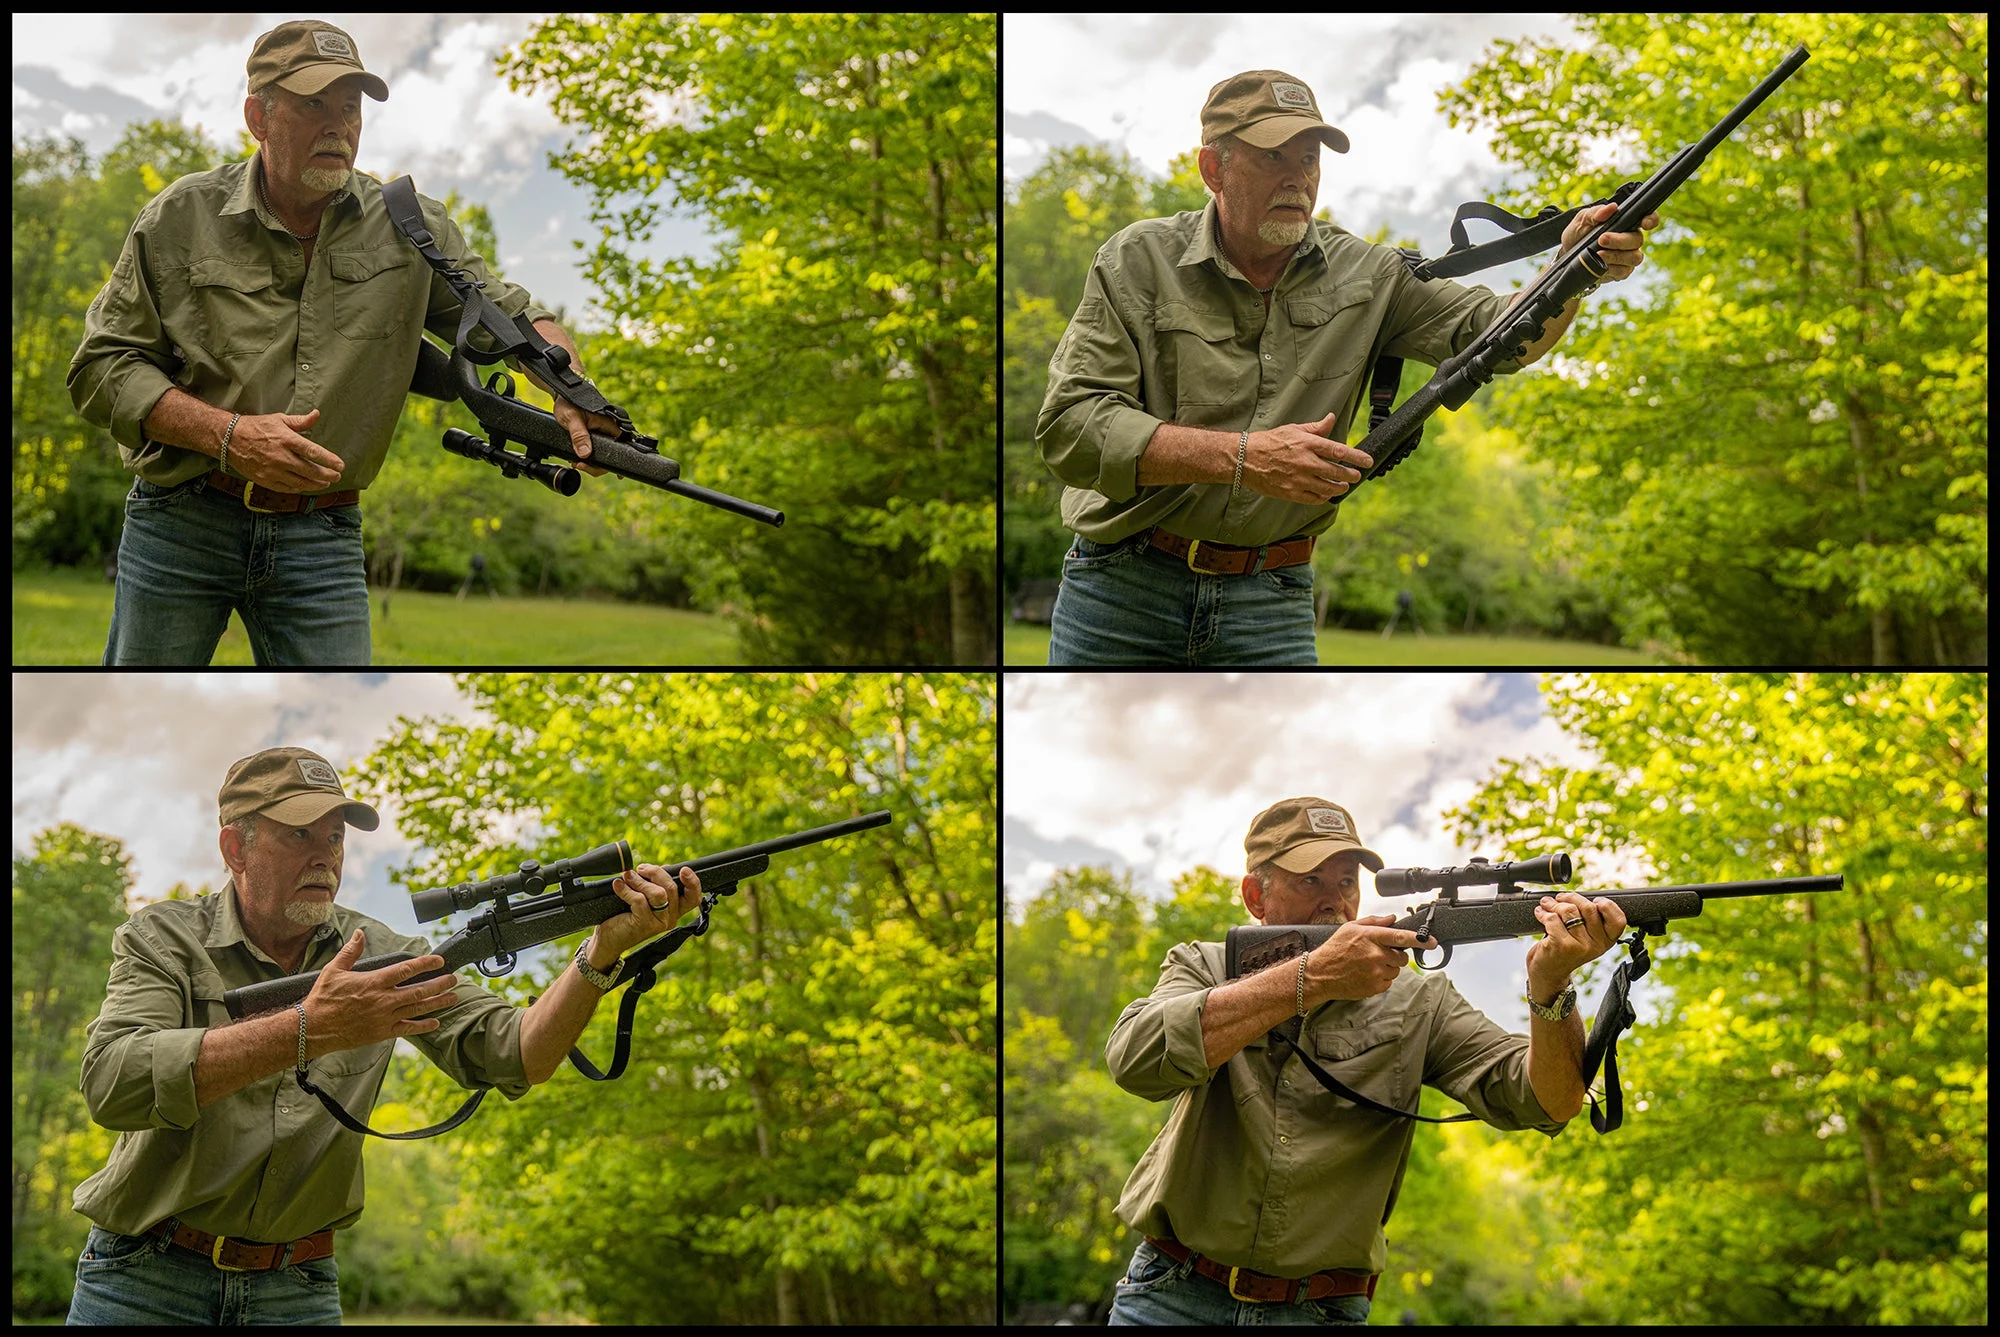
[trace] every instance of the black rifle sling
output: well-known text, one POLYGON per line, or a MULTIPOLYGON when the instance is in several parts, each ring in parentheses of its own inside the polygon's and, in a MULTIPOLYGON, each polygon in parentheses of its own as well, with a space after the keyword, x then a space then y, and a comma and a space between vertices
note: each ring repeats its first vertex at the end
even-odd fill
POLYGON ((549 343, 525 316, 508 316, 484 291, 485 284, 443 255, 424 221, 412 179, 406 175, 383 184, 380 191, 394 225, 460 298, 463 310, 453 350, 477 365, 490 365, 512 355, 552 392, 584 411, 609 417, 621 427, 621 436, 630 437, 635 433, 626 411, 608 402, 591 382, 573 369, 567 351, 549 343), (483 352, 470 342, 473 330, 483 329, 496 346, 483 352))
MULTIPOLYGON (((1583 1078, 1587 1088, 1596 1077, 1601 1062, 1606 1073, 1602 1107, 1596 1092, 1590 1092, 1592 1127, 1601 1135, 1621 1127, 1623 1111, 1616 1056, 1617 1038, 1636 1023, 1636 1014, 1628 999, 1631 982, 1647 974, 1651 962, 1643 943, 1644 930, 1635 930, 1630 938, 1623 940, 1631 955, 1616 968, 1588 1038, 1584 1055, 1583 1078)), ((1358 1093, 1331 1075, 1309 1055, 1285 1029, 1270 1031, 1270 1039, 1281 1042, 1301 1059, 1309 1073, 1332 1093, 1362 1106, 1399 1118, 1438 1123, 1469 1121, 1477 1117, 1470 1113, 1435 1119, 1386 1106, 1358 1093)))
POLYGON ((598 1081, 614 1080, 622 1074, 627 1064, 638 999, 657 983, 656 966, 690 939, 701 936, 708 931, 710 912, 724 888, 704 889, 699 919, 694 924, 678 926, 654 942, 633 953, 626 963, 624 976, 630 983, 620 1006, 613 1058, 609 1071, 601 1072, 574 1045, 567 1056, 573 1066, 588 1079, 598 1081))
POLYGON ((438 1135, 451 1131, 469 1119, 479 1106, 487 1091, 483 1089, 473 1092, 466 1102, 448 1119, 429 1128, 399 1133, 386 1133, 375 1130, 352 1116, 334 1098, 309 1082, 305 1067, 295 1069, 295 1077, 301 1089, 317 1098, 327 1110, 341 1125, 354 1132, 390 1140, 415 1140, 438 1135))
POLYGON ((1271 1039, 1283 1042, 1304 1064, 1309 1072, 1325 1087, 1334 1094, 1364 1107, 1395 1117, 1432 1123, 1451 1123, 1474 1120, 1477 1116, 1470 1112, 1441 1118, 1426 1116, 1386 1106, 1355 1091, 1331 1075, 1320 1065, 1283 1028, 1270 1033, 1271 1039))
POLYGON ((1586 1087, 1595 1079, 1601 1061, 1605 1072, 1604 1103, 1600 1109, 1596 1093, 1589 1093, 1592 1104, 1591 1116, 1594 1129, 1602 1135, 1622 1125, 1622 1098, 1616 1058, 1616 1043, 1620 1035, 1634 1025, 1637 1016, 1629 1001, 1630 982, 1646 975, 1651 964, 1643 943, 1644 931, 1635 929, 1631 937, 1623 940, 1631 955, 1616 968, 1587 1040, 1583 1074, 1586 1087))

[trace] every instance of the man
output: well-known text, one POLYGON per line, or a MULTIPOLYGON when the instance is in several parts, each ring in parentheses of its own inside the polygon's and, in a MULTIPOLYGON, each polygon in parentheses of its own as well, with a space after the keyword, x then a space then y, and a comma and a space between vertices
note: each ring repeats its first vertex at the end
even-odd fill
MULTIPOLYGON (((1348 137, 1321 119, 1310 89, 1282 71, 1242 73, 1214 86, 1203 110, 1199 168, 1212 197, 1205 210, 1135 223, 1114 236, 1095 256, 1080 303, 1054 355, 1036 435, 1046 464, 1065 484, 1062 518, 1075 535, 1052 616, 1051 665, 1255 665, 1316 663, 1311 558, 1316 536, 1332 525, 1337 501, 1374 461, 1343 442, 1376 355, 1407 357, 1435 365, 1463 350, 1511 304, 1495 294, 1442 280, 1418 281, 1393 249, 1363 242, 1330 222, 1313 220, 1324 150, 1347 152, 1348 137)), ((1612 280, 1627 278, 1641 262, 1642 232, 1607 234, 1599 242, 1612 280)), ((1502 364, 1507 373, 1539 358, 1562 337, 1578 308, 1572 301, 1518 364, 1502 364)), ((1578 215, 1564 235, 1565 248, 1612 208, 1578 215)))
MULTIPOLYGON (((362 95, 386 101, 385 81, 364 69, 348 34, 324 22, 285 22, 259 38, 250 57, 244 115, 259 148, 251 159, 175 180, 142 211, 88 319, 68 376, 73 401, 85 419, 110 431, 135 475, 118 556, 114 612, 103 662, 108 665, 206 665, 234 609, 241 614, 258 665, 367 665, 372 653, 358 499, 382 466, 417 360, 423 328, 454 337, 461 302, 390 221, 377 181, 354 171, 362 129, 362 95)), ((427 226, 509 315, 527 312, 545 338, 575 353, 569 338, 524 289, 493 279, 438 202, 419 196, 427 226)), ((589 454, 588 426, 616 434, 616 425, 557 398, 554 411, 583 457, 589 454)))
POLYGON ((623 953, 667 929, 700 898, 699 876, 644 864, 612 884, 630 912, 603 921, 557 981, 526 1010, 448 975, 417 983, 412 977, 444 965, 425 942, 337 905, 346 825, 372 832, 380 821, 372 806, 347 799, 333 766, 305 748, 275 748, 235 763, 220 792, 220 850, 232 877, 223 893, 144 906, 116 931, 105 1007, 90 1027, 82 1067, 82 1088, 94 1122, 120 1132, 107 1166, 77 1187, 73 1205, 94 1223, 79 1263, 70 1323, 306 1323, 340 1321, 333 1233, 354 1224, 363 1210, 362 1136, 343 1129, 291 1074, 304 1056, 311 1082, 365 1122, 400 1037, 467 1088, 497 1087, 513 1100, 552 1076, 617 977, 623 953), (221 999, 228 988, 324 968, 301 1005, 231 1024, 221 999), (424 954, 373 972, 349 969, 359 957, 397 951, 424 954))
POLYGON ((1626 921, 1616 903, 1569 893, 1544 898, 1536 914, 1547 936, 1527 951, 1530 1037, 1511 1035, 1467 1005, 1444 974, 1406 972, 1406 951, 1424 945, 1385 915, 1358 919, 1358 866, 1380 870, 1382 858, 1362 845, 1348 810, 1315 797, 1273 804, 1253 821, 1246 839, 1245 907, 1264 924, 1346 924, 1307 955, 1225 983, 1223 943, 1186 943, 1170 950, 1153 994, 1126 1007, 1106 1044, 1108 1067, 1122 1088, 1151 1100, 1178 1099, 1172 1116, 1129 1178, 1116 1213, 1144 1236, 1113 1301, 1111 1323, 1363 1323, 1387 1253, 1384 1232, 1411 1151, 1414 1123, 1332 1094, 1295 1061, 1294 1045, 1269 1042, 1277 1029, 1353 1091, 1394 1110, 1415 1111, 1420 1084, 1440 1088, 1495 1128, 1556 1133, 1582 1108, 1584 1035, 1569 976, 1613 946, 1626 921))

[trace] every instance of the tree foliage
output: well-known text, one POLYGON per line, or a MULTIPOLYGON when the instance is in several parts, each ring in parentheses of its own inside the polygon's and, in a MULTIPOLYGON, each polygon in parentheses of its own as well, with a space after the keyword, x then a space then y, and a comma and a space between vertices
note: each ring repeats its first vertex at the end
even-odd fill
POLYGON ((568 16, 545 21, 504 67, 518 86, 544 89, 580 139, 555 165, 596 191, 603 238, 587 265, 634 342, 597 350, 605 370, 692 460, 690 476, 786 509, 786 530, 748 534, 734 516, 689 516, 749 604, 745 645, 760 658, 800 662, 996 662, 992 577, 996 480, 994 440, 995 18, 994 14, 568 16), (647 263, 624 252, 662 207, 656 194, 710 219, 721 238, 718 261, 647 263), (611 197, 631 193, 641 201, 612 215, 611 197))
POLYGON ((1517 188, 1499 199, 1518 208, 1598 198, 1693 142, 1801 41, 1813 58, 1720 147, 1666 208, 1638 280, 1598 293, 1553 358, 1559 375, 1510 377, 1495 400, 1496 419, 1517 428, 1560 473, 1572 510, 1591 519, 1564 537, 1581 570, 1629 613, 1629 632, 1676 642, 1707 662, 1862 664, 1984 663, 1987 607, 1986 521, 1987 261, 1983 228, 1965 224, 1986 212, 1986 20, 1982 15, 1611 16, 1580 18, 1590 45, 1502 42, 1445 101, 1454 118, 1492 128, 1497 153, 1522 170, 1517 188))
MULTIPOLYGON (((673 956, 639 1006, 631 1069, 616 1083, 590 1083, 569 1069, 516 1105, 488 1106, 459 1134, 464 1224, 522 1269, 540 1269, 551 1300, 614 1323, 658 1319, 666 1298, 686 1322, 948 1322, 986 1319, 992 1308, 995 1170, 994 706, 991 679, 900 675, 705 678, 523 675, 464 679, 484 722, 407 721, 362 764, 359 790, 391 804, 428 854, 394 876, 414 888, 504 869, 537 851, 581 849, 625 833, 646 859, 690 858, 883 806, 897 813, 894 827, 774 857, 772 871, 718 906, 711 931, 673 956)), ((610 1055, 616 1010, 607 1002, 580 1043, 600 1066, 610 1055)), ((427 1109, 452 1101, 442 1076, 427 1068, 418 1083, 427 1109)))

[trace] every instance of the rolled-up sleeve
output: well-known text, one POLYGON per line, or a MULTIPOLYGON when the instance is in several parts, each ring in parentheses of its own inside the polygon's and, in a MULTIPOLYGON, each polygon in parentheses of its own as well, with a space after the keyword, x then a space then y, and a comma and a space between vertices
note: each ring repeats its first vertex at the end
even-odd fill
POLYGON ((1128 1004, 1115 1024, 1106 1045, 1106 1059, 1112 1077, 1122 1089, 1148 1100, 1166 1100, 1187 1089, 1207 1083, 1215 1075, 1206 1062, 1201 1014, 1214 983, 1194 946, 1183 943, 1170 950, 1154 993, 1128 1004))
POLYGON ((1048 386, 1035 431, 1044 463, 1067 485, 1096 492, 1114 501, 1126 501, 1137 495, 1136 465, 1162 420, 1143 409, 1142 372, 1144 356, 1139 340, 1110 299, 1104 254, 1100 252, 1088 275, 1085 293, 1050 361, 1048 386))
POLYGON ((142 445, 144 421, 161 398, 174 386, 172 345, 145 269, 152 214, 148 211, 128 235, 104 287, 85 313, 85 335, 69 366, 68 381, 73 403, 84 420, 108 431, 118 444, 134 452, 142 445))
POLYGON ((81 1066, 81 1087, 92 1121, 114 1132, 158 1128, 187 1129, 193 1127, 198 1117, 194 1072, 207 1028, 187 1025, 188 985, 185 965, 173 959, 171 948, 149 932, 141 921, 127 921, 114 932, 112 964, 102 1011, 91 1027, 81 1066))

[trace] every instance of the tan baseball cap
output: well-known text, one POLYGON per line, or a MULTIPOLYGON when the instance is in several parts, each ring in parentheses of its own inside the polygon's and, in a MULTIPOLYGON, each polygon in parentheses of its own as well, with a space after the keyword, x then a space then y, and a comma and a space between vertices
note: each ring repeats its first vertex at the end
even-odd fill
POLYGON ((1284 800, 1264 810, 1254 819, 1244 842, 1248 866, 1254 869, 1268 862, 1293 873, 1308 873, 1331 855, 1344 850, 1359 850, 1362 862, 1375 872, 1385 866, 1381 856, 1361 845, 1353 818, 1345 808, 1319 798, 1305 797, 1284 800))
POLYGON ((336 769, 320 755, 302 748, 272 748, 234 763, 219 794, 220 824, 225 826, 255 812, 285 824, 303 826, 315 823, 337 807, 343 809, 346 823, 367 832, 377 829, 380 817, 372 806, 346 798, 336 769))
POLYGON ((1213 86, 1202 112, 1202 144, 1211 144, 1224 134, 1233 134, 1257 148, 1277 148, 1299 134, 1312 132, 1333 151, 1344 153, 1350 148, 1346 134, 1322 121, 1313 93, 1303 81, 1278 70, 1260 70, 1241 73, 1213 86))
POLYGON ((275 84, 303 97, 317 94, 339 78, 360 74, 363 91, 376 100, 387 101, 388 91, 385 81, 364 69, 353 41, 346 32, 322 20, 288 21, 258 37, 246 66, 251 94, 275 84))

